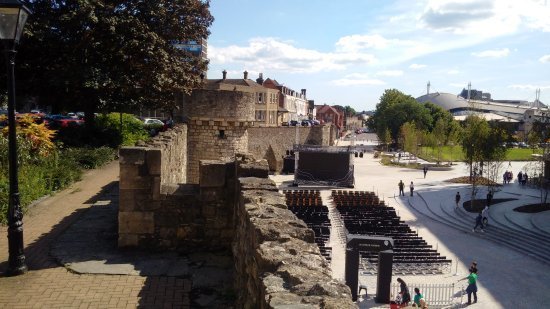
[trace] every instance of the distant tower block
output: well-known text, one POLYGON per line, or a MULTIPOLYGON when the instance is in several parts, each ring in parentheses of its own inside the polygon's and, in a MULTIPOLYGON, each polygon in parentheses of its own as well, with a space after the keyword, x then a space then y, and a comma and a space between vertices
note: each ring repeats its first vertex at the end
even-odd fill
POLYGON ((248 134, 247 129, 254 124, 255 116, 255 94, 236 91, 199 89, 193 91, 191 95, 185 97, 183 101, 183 115, 188 121, 188 159, 187 182, 197 184, 199 180, 199 160, 217 160, 225 158, 233 158, 236 153, 248 153, 248 134))

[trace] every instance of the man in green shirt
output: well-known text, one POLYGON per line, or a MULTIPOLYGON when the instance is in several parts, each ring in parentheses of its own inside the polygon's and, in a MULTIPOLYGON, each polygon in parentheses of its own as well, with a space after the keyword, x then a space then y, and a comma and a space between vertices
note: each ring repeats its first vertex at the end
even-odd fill
POLYGON ((468 304, 471 304, 471 295, 473 292, 474 298, 474 303, 478 302, 477 301, 477 277, 478 279, 477 272, 477 268, 470 268, 470 274, 466 277, 459 280, 459 281, 468 279, 468 286, 466 290, 466 291, 468 295, 468 304))

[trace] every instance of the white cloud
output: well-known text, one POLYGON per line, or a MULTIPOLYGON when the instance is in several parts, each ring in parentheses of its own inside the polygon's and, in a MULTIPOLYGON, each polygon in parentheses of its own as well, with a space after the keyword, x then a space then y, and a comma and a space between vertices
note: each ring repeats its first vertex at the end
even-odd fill
POLYGON ((424 64, 418 64, 414 63, 410 65, 409 68, 412 69, 421 69, 426 67, 426 65, 424 64))
POLYGON ((447 74, 451 75, 455 75, 460 73, 460 71, 453 69, 448 71, 447 70, 447 74))
POLYGON ((374 35, 351 35, 342 37, 336 42, 336 46, 338 50, 351 52, 355 52, 366 49, 372 48, 379 49, 383 49, 387 47, 390 41, 381 36, 376 34, 374 35))
POLYGON ((390 77, 402 76, 404 72, 400 70, 384 70, 386 71, 381 71, 376 73, 377 76, 392 76, 390 77))
POLYGON ((543 63, 550 63, 550 55, 545 55, 540 58, 539 59, 540 62, 543 63))
POLYGON ((496 50, 489 50, 478 52, 472 52, 471 55, 482 58, 486 57, 493 58, 498 58, 505 57, 509 55, 510 51, 507 47, 502 49, 496 50))
POLYGON ((424 10, 419 19, 421 24, 426 28, 438 31, 471 35, 481 37, 494 37, 502 35, 515 33, 522 28, 528 28, 540 30, 547 32, 550 31, 550 7, 545 4, 544 1, 534 0, 525 0, 521 1, 513 0, 467 0, 463 1, 449 0, 430 0, 424 10))
POLYGON ((283 71, 291 73, 309 73, 325 71, 343 70, 350 66, 364 65, 374 63, 377 59, 371 54, 355 51, 343 51, 336 53, 325 53, 314 50, 295 47, 292 42, 284 41, 274 38, 255 38, 250 40, 247 46, 239 46, 233 45, 221 48, 213 46, 209 46, 209 57, 212 63, 217 65, 232 64, 239 64, 245 67, 253 68, 258 71, 275 70, 283 71))

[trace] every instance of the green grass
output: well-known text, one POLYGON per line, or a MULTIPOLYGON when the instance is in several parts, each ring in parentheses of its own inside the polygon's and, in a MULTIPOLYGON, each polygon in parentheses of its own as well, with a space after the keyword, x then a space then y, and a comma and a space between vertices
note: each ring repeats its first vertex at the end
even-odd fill
MULTIPOLYGON (((535 149, 535 150, 528 148, 525 149, 521 148, 508 148, 505 161, 527 161, 534 160, 531 154, 542 154, 542 149, 535 149)), ((464 158, 461 146, 456 146, 452 147, 448 146, 443 146, 441 154, 441 162, 458 161, 464 161, 464 158)), ((420 150, 419 157, 425 160, 432 162, 437 162, 437 148, 427 147, 421 147, 420 150)))

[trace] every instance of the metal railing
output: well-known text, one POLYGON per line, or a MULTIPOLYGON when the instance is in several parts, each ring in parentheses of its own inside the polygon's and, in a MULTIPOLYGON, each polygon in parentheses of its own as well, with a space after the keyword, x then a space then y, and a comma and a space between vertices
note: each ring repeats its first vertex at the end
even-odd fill
MULTIPOLYGON (((408 304, 412 305, 412 301, 414 298, 414 288, 419 288, 420 292, 427 303, 429 308, 440 308, 452 306, 456 292, 455 289, 455 284, 411 284, 407 283, 411 297, 411 302, 408 304)), ((391 285, 391 295, 393 300, 399 293, 400 289, 400 285, 395 283, 391 285)))

